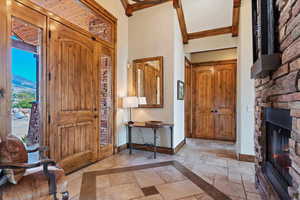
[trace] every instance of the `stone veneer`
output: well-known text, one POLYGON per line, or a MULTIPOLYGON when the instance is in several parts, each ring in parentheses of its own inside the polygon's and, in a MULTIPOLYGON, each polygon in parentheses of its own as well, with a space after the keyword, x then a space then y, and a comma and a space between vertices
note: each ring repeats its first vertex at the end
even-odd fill
POLYGON ((262 193, 263 198, 268 200, 277 199, 276 193, 272 188, 269 183, 264 177, 261 169, 262 163, 265 158, 264 154, 265 150, 264 112, 264 107, 270 107, 287 109, 291 109, 291 115, 293 118, 293 130, 291 134, 291 138, 289 142, 290 156, 292 162, 292 166, 289 171, 293 179, 293 185, 289 189, 289 193, 292 199, 300 199, 300 144, 300 80, 300 0, 276 0, 276 6, 280 13, 279 22, 279 34, 280 48, 282 55, 282 65, 274 72, 262 79, 256 79, 255 83, 256 91, 255 126, 255 139, 256 161, 256 184, 262 193))

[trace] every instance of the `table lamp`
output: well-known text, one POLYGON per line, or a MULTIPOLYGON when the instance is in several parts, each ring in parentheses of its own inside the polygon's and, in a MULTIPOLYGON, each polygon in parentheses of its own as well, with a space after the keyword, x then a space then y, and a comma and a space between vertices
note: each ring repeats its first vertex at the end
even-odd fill
POLYGON ((123 108, 129 108, 130 110, 130 122, 129 120, 128 124, 134 124, 134 122, 132 120, 132 108, 138 108, 139 104, 139 98, 135 96, 131 96, 129 97, 124 97, 123 100, 123 108))

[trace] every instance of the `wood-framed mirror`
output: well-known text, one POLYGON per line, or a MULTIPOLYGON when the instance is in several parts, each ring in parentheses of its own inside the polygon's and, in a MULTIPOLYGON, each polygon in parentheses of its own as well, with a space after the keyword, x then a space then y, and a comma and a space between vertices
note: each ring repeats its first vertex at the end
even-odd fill
POLYGON ((133 83, 135 96, 139 97, 142 100, 139 106, 141 108, 163 108, 164 97, 163 92, 164 84, 163 86, 164 81, 163 72, 163 56, 157 57, 151 57, 147 58, 137 59, 133 61, 133 83))

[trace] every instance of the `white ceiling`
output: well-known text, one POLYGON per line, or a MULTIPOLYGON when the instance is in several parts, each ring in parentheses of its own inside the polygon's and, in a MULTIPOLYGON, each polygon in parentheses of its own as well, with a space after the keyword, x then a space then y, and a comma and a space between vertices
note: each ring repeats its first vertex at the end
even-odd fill
POLYGON ((203 31, 218 28, 220 28, 233 25, 232 24, 233 4, 233 0, 182 0, 184 14, 188 33, 203 31))

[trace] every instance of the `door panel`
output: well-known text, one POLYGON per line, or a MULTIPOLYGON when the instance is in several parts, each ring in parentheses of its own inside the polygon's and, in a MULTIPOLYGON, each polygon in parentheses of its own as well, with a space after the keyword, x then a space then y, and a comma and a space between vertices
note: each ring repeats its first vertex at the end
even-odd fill
POLYGON ((236 89, 235 87, 236 83, 235 72, 235 64, 229 64, 227 65, 219 66, 215 67, 214 74, 214 89, 215 93, 214 104, 214 108, 218 112, 214 113, 215 117, 215 129, 216 139, 225 140, 235 140, 235 97, 236 99, 235 93, 236 89))
POLYGON ((200 138, 235 141, 236 137, 235 128, 236 85, 236 64, 219 64, 214 66, 206 66, 196 67, 192 69, 193 83, 193 133, 193 137, 200 138))
POLYGON ((51 118, 50 129, 50 154, 52 158, 59 162, 66 171, 69 172, 97 160, 97 147, 98 143, 97 130, 97 122, 99 115, 97 105, 97 82, 95 78, 98 63, 96 55, 97 51, 96 44, 93 40, 51 19, 50 24, 51 37, 50 40, 50 73, 51 75, 49 95, 50 99, 50 114, 51 118))
POLYGON ((212 139, 214 138, 213 123, 213 116, 211 112, 213 108, 213 72, 211 67, 204 67, 198 68, 193 70, 193 114, 194 118, 193 129, 193 136, 199 138, 212 139))

